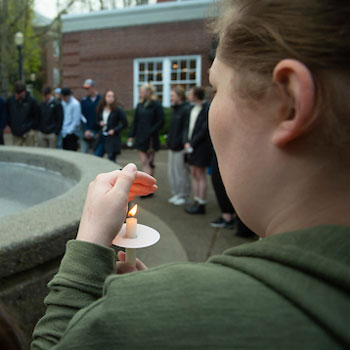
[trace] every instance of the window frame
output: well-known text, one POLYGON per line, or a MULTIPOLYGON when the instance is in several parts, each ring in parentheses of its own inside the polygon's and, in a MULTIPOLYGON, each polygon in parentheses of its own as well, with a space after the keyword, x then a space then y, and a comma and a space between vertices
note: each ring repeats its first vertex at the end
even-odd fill
MULTIPOLYGON (((173 56, 151 57, 140 58, 134 59, 134 67, 133 71, 134 75, 133 98, 133 104, 135 108, 139 101, 139 87, 144 84, 149 83, 145 81, 140 83, 139 78, 139 67, 141 63, 157 63, 162 62, 162 82, 154 81, 154 85, 163 85, 163 98, 162 105, 165 107, 170 107, 170 98, 171 86, 173 83, 171 79, 171 62, 175 60, 196 60, 196 80, 185 80, 186 84, 189 84, 193 82, 198 86, 201 85, 202 67, 202 59, 201 55, 181 55, 179 56, 173 56)), ((182 81, 180 79, 179 83, 180 85, 182 81)))

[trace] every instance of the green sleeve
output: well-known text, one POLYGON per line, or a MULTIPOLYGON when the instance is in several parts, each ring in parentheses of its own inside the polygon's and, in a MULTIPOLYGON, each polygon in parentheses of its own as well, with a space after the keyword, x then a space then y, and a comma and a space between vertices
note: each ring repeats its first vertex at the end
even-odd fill
POLYGON ((33 341, 31 345, 31 350, 43 349, 48 350, 58 343, 66 329, 70 321, 77 311, 89 305, 102 296, 104 283, 107 276, 116 272, 116 256, 114 250, 112 249, 86 242, 73 240, 68 242, 66 253, 63 259, 58 273, 48 285, 50 291, 44 302, 47 307, 45 315, 40 319, 35 328, 33 335, 33 341))

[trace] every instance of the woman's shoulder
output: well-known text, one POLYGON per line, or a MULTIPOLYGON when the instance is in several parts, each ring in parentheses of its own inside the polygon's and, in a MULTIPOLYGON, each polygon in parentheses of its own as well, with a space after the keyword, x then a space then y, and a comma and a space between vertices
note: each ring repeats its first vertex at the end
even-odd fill
POLYGON ((202 109, 207 110, 205 109, 209 109, 210 105, 210 102, 206 100, 204 101, 203 101, 202 105, 202 109))
POLYGON ((116 113, 125 113, 124 108, 120 105, 118 105, 114 111, 116 113))
POLYGON ((162 104, 160 100, 156 99, 152 99, 149 103, 148 106, 151 108, 157 108, 162 107, 162 104))

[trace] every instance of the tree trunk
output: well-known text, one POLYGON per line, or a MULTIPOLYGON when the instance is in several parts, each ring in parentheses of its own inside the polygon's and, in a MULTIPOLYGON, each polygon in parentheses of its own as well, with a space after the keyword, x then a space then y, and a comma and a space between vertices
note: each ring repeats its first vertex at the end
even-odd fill
POLYGON ((0 11, 1 15, 0 19, 1 31, 1 65, 0 69, 1 89, 0 94, 5 97, 7 97, 9 89, 9 83, 7 71, 6 67, 7 59, 7 34, 8 30, 7 25, 8 5, 7 0, 2 0, 0 3, 0 11))

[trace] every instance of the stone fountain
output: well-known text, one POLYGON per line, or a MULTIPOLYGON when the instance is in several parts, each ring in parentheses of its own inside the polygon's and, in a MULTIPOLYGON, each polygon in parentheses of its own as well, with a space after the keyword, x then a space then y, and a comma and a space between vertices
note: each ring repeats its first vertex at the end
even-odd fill
MULTIPOLYGON (((39 148, 0 146, 0 300, 18 323, 29 343, 34 325, 45 311, 43 301, 48 292, 47 285, 57 271, 68 240, 75 237, 79 223, 89 183, 100 173, 115 170, 118 166, 110 161, 93 156, 75 152, 39 148)), ((150 267, 172 261, 184 261, 188 258, 176 236, 168 226, 155 215, 140 208, 139 219, 143 224, 153 227, 161 233, 161 241, 155 246, 144 249, 137 255, 150 267)))

